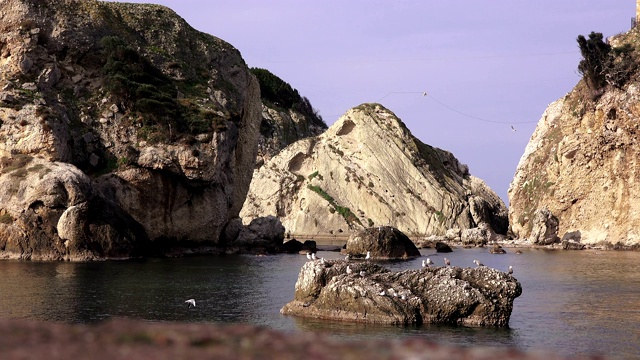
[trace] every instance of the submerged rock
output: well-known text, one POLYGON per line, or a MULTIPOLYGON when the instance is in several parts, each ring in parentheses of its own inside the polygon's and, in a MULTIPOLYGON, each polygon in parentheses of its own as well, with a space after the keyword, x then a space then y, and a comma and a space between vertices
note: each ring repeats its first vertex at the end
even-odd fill
POLYGON ((483 266, 475 268, 445 267, 432 267, 394 272, 370 262, 350 262, 342 260, 316 261, 304 263, 296 283, 294 300, 284 306, 281 310, 281 314, 322 319, 384 324, 415 325, 426 323, 455 324, 473 326, 489 326, 508 327, 514 299, 522 294, 521 284, 514 278, 503 272, 483 266))

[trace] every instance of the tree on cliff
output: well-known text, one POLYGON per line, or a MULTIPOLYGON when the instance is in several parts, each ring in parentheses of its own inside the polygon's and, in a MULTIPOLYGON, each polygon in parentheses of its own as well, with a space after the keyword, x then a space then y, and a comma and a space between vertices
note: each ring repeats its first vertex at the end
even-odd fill
POLYGON ((637 67, 637 63, 633 51, 633 47, 629 44, 613 48, 607 43, 603 41, 603 37, 602 33, 591 32, 588 39, 581 35, 578 36, 577 40, 583 59, 579 62, 578 70, 583 76, 588 87, 598 96, 602 93, 602 89, 608 85, 621 88, 630 78, 637 67))
POLYGON ((603 37, 602 33, 596 33, 592 31, 589 35, 589 40, 582 35, 578 36, 577 41, 583 58, 578 65, 579 72, 583 75, 588 87, 594 90, 598 90, 602 88, 606 85, 605 72, 611 46, 603 41, 603 37))

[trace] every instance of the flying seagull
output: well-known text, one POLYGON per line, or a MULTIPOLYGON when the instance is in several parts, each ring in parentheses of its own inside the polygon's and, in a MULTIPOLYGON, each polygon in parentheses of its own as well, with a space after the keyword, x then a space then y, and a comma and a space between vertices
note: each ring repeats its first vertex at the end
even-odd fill
POLYGON ((512 131, 514 131, 515 133, 516 130, 512 124, 511 127, 512 131))
POLYGON ((196 305, 195 299, 189 299, 184 302, 189 304, 188 308, 189 307, 191 307, 191 306, 195 307, 196 305))

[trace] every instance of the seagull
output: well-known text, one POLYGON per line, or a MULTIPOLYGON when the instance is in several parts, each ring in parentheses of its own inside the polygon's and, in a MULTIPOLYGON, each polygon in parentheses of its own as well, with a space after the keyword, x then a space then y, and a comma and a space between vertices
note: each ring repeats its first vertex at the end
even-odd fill
POLYGON ((381 296, 386 296, 386 294, 384 290, 383 290, 378 294, 381 296))
POLYGON ((346 268, 346 273, 348 274, 352 274, 352 270, 348 265, 346 268))
POLYGON ((478 267, 483 266, 484 266, 484 264, 477 260, 473 260, 473 263, 477 265, 478 267))
POLYGON ((317 258, 314 252, 313 254, 312 252, 311 256, 312 260, 316 260, 317 258))
POLYGON ((365 259, 365 260, 369 260, 371 258, 370 251, 367 251, 367 253, 365 259))
POLYGON ((406 300, 407 300, 407 299, 406 295, 402 294, 404 295, 401 295, 401 300, 404 300, 402 301, 406 300))
POLYGON ((426 261, 426 265, 429 266, 433 265, 434 264, 432 260, 429 258, 427 258, 426 261))
POLYGON ((184 302, 189 304, 189 307, 193 306, 194 308, 196 305, 195 299, 189 299, 184 302))
POLYGON ((425 92, 427 91, 423 92, 423 96, 427 96, 427 92, 425 92))
POLYGON ((449 259, 448 258, 444 258, 445 266, 447 266, 447 267, 451 265, 451 263, 449 259))
POLYGON ((426 261, 424 260, 422 260, 422 266, 423 268, 426 267, 426 261))
POLYGON ((307 252, 306 256, 308 260, 311 260, 312 259, 311 254, 307 252))
POLYGON ((321 264, 325 264, 325 259, 323 258, 319 259, 321 260, 321 264))
POLYGON ((513 267, 510 265, 508 269, 508 274, 511 275, 513 274, 513 267))
POLYGON ((359 275, 362 277, 364 277, 366 274, 366 272, 364 271, 360 271, 359 275))
POLYGON ((345 257, 345 261, 349 261, 350 257, 348 253, 345 257))
POLYGON ((511 128, 514 133, 516 130, 512 124, 511 127, 511 128))

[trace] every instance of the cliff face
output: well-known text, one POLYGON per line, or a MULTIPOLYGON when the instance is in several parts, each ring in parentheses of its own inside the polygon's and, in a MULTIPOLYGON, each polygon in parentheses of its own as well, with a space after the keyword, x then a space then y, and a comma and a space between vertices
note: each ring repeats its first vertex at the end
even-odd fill
POLYGON ((0 251, 4 257, 67 259, 125 256, 163 246, 178 246, 217 242, 222 229, 230 219, 238 216, 249 186, 256 156, 261 110, 259 85, 236 49, 218 38, 196 31, 171 10, 161 6, 68 0, 5 0, 0 3, 0 203, 0 251))
MULTIPOLYGON (((625 83, 609 84, 594 95, 583 80, 566 96, 550 105, 544 113, 520 161, 509 191, 509 216, 511 228, 516 236, 529 239, 535 243, 553 243, 562 239, 579 241, 585 244, 631 247, 640 245, 640 171, 640 143, 637 138, 640 133, 640 86, 637 69, 625 83)), ((634 50, 640 36, 635 29, 610 41, 614 48, 629 44, 634 50)), ((635 50, 621 58, 616 59, 617 63, 638 57, 635 50)))
POLYGON ((313 108, 309 100, 305 97, 300 96, 297 90, 281 79, 267 70, 258 68, 251 68, 252 72, 256 75, 260 84, 262 105, 262 118, 258 140, 258 152, 256 160, 256 167, 258 168, 290 144, 307 137, 316 136, 327 130, 327 125, 313 108))
POLYGON ((368 227, 390 224, 408 234, 425 235, 444 235, 449 228, 467 229, 482 223, 490 224, 496 232, 505 233, 507 229, 507 210, 499 197, 480 180, 469 175, 467 166, 463 165, 450 153, 424 144, 414 137, 404 125, 392 112, 377 104, 364 104, 350 110, 324 133, 316 137, 301 140, 287 147, 256 171, 241 216, 245 223, 258 216, 274 215, 280 218, 287 231, 293 234, 334 234, 350 232, 368 227))

